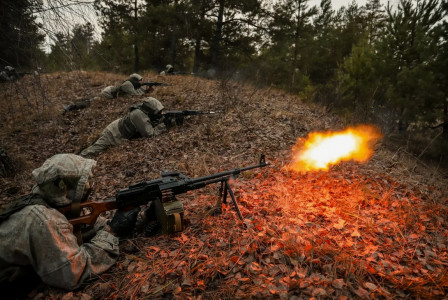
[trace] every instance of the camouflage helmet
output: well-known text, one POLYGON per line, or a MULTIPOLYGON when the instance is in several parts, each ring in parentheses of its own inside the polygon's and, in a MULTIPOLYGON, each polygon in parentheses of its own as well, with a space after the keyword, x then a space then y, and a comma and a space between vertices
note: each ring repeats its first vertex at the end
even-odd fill
POLYGON ((133 80, 137 80, 138 81, 142 80, 142 76, 136 73, 134 73, 130 75, 129 78, 129 79, 133 80))
POLYGON ((42 166, 32 171, 32 174, 37 184, 33 189, 32 193, 40 194, 45 200, 49 204, 56 207, 70 205, 72 201, 79 202, 83 197, 87 182, 94 166, 96 165, 96 161, 91 159, 87 159, 74 154, 57 154, 46 160, 42 166))
POLYGON ((149 115, 154 115, 160 113, 164 108, 164 107, 161 102, 156 99, 152 97, 148 97, 144 99, 140 109, 144 112, 149 115))

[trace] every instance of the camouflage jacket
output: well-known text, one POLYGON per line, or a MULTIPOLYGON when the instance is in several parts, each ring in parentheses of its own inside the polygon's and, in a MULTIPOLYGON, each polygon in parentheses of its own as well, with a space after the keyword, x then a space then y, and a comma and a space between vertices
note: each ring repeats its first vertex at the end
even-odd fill
POLYGON ((4 271, 24 265, 31 265, 43 282, 49 285, 70 290, 77 288, 82 283, 93 276, 104 272, 114 264, 119 254, 118 238, 103 230, 99 230, 92 240, 79 246, 76 238, 73 234, 73 227, 61 213, 54 209, 48 208, 42 205, 34 205, 26 207, 11 216, 0 225, 0 270, 4 271))
POLYGON ((19 273, 21 268, 31 266, 45 284, 69 290, 77 288, 87 279, 108 269, 114 264, 119 253, 118 238, 103 229, 105 225, 96 225, 96 235, 87 243, 78 246, 77 238, 73 233, 73 226, 68 222, 67 218, 56 209, 50 208, 69 204, 82 198, 89 175, 96 162, 73 154, 57 154, 46 161, 43 165, 32 172, 37 184, 33 189, 32 193, 39 201, 30 204, 12 214, 0 223, 0 281, 12 281, 15 273, 19 273), (60 180, 59 186, 54 184, 60 180))
POLYGON ((100 96, 101 96, 107 99, 112 99, 117 97, 118 92, 120 88, 119 86, 108 86, 102 90, 100 94, 100 96))
POLYGON ((142 110, 138 109, 134 109, 126 116, 121 119, 118 125, 118 128, 123 138, 129 139, 137 137, 142 137, 147 138, 155 136, 160 134, 166 131, 166 126, 162 123, 157 124, 153 124, 151 120, 142 110))
POLYGON ((139 96, 145 94, 144 89, 140 88, 135 89, 134 86, 131 81, 127 80, 128 81, 123 82, 120 87, 120 93, 125 93, 123 94, 134 96, 139 96))

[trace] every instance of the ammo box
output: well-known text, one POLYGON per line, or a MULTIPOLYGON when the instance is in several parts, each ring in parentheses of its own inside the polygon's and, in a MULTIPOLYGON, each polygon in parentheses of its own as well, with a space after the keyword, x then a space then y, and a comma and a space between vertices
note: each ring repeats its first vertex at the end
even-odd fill
POLYGON ((173 201, 165 202, 163 203, 159 201, 154 201, 155 206, 156 210, 157 219, 161 225, 164 233, 173 233, 178 232, 183 230, 183 214, 184 210, 182 201, 175 200, 173 201))

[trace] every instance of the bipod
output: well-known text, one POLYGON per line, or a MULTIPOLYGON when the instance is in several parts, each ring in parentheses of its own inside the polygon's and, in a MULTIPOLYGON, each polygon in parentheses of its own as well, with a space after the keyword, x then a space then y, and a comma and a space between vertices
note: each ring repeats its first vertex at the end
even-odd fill
POLYGON ((221 186, 219 190, 220 195, 219 196, 223 203, 227 204, 227 194, 229 194, 232 201, 239 217, 242 222, 243 220, 243 219, 237 203, 232 189, 229 184, 229 176, 221 181, 221 186))

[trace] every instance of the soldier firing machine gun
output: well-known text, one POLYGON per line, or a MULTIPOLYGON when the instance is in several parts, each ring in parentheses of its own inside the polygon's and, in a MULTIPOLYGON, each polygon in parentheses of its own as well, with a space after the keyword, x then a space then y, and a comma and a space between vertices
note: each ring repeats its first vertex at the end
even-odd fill
POLYGON ((81 211, 89 210, 89 213, 79 217, 69 218, 72 215, 71 206, 59 208, 61 212, 68 216, 70 223, 75 226, 82 224, 86 224, 93 225, 100 214, 106 211, 117 209, 121 209, 126 210, 148 204, 150 202, 155 205, 157 219, 160 223, 164 232, 169 233, 177 232, 183 230, 184 225, 183 212, 183 206, 182 202, 177 200, 175 196, 190 191, 202 188, 208 185, 216 183, 221 183, 219 191, 219 200, 227 204, 227 195, 229 195, 233 203, 239 218, 243 220, 242 216, 237 203, 232 189, 228 181, 232 178, 237 178, 240 173, 252 169, 266 167, 269 163, 265 161, 265 157, 262 153, 258 164, 197 178, 190 178, 176 171, 172 172, 162 172, 161 178, 149 181, 144 181, 117 191, 114 199, 105 200, 104 202, 88 202, 80 203, 81 211))

